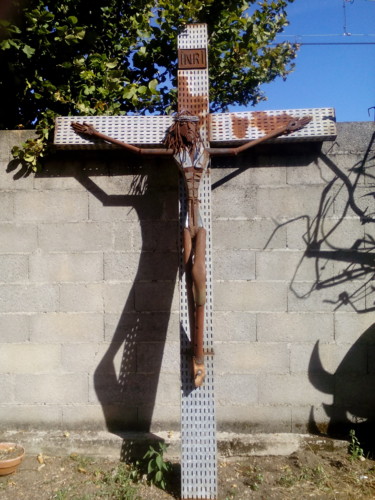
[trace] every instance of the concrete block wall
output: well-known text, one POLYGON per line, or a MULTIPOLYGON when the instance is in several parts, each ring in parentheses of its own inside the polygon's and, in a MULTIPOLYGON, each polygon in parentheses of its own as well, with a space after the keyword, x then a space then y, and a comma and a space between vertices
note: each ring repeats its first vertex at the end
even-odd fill
MULTIPOLYGON (((3 429, 24 428, 139 430, 178 430, 180 415, 178 268, 178 214, 177 173, 173 164, 154 160, 137 160, 120 152, 60 152, 50 157, 42 173, 29 175, 11 161, 10 148, 33 134, 27 131, 4 131, 0 133, 0 389, 0 425, 3 429)), ((225 431, 258 432, 325 430, 337 423, 348 424, 351 418, 373 419, 375 410, 371 387, 374 380, 374 299, 373 276, 374 223, 361 223, 357 208, 369 214, 374 211, 374 125, 370 123, 338 124, 338 140, 318 146, 305 143, 286 146, 267 145, 232 160, 216 160, 212 163, 213 203, 215 383, 218 429, 225 431)))

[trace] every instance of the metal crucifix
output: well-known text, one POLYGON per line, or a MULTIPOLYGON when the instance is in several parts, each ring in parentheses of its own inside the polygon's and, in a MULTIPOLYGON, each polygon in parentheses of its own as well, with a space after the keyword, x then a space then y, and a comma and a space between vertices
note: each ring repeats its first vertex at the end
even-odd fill
POLYGON ((179 168, 185 182, 187 214, 186 223, 183 232, 183 258, 185 267, 191 338, 192 364, 192 376, 196 387, 202 386, 205 377, 204 354, 204 310, 206 302, 206 273, 205 266, 206 244, 206 232, 199 208, 199 192, 202 175, 206 175, 211 156, 236 155, 262 142, 300 130, 311 121, 312 117, 291 118, 257 140, 250 140, 239 146, 226 148, 208 148, 202 132, 207 126, 208 94, 198 101, 201 107, 197 109, 197 105, 188 98, 194 96, 189 91, 189 83, 185 75, 181 74, 182 69, 206 69, 206 47, 197 50, 179 49, 179 64, 178 87, 179 92, 178 111, 173 118, 174 122, 167 130, 161 148, 153 149, 138 147, 108 136, 98 131, 88 123, 71 122, 72 127, 76 133, 90 138, 99 139, 121 147, 134 154, 173 157, 179 168))
POLYGON ((72 117, 59 117, 56 121, 54 145, 59 148, 98 149, 108 148, 112 145, 138 155, 173 157, 181 173, 183 197, 180 201, 183 263, 184 273, 181 278, 180 303, 182 357, 181 377, 182 381, 181 444, 182 452, 181 463, 182 499, 217 498, 215 413, 214 408, 212 346, 212 291, 210 203, 211 185, 208 166, 212 156, 237 155, 265 141, 277 138, 282 141, 333 139, 335 133, 333 109, 329 108, 258 112, 222 113, 209 114, 209 99, 207 43, 207 29, 205 24, 191 24, 178 34, 178 111, 173 115, 147 116, 80 117, 78 122, 72 122, 72 117), (187 359, 184 352, 189 351, 187 359))

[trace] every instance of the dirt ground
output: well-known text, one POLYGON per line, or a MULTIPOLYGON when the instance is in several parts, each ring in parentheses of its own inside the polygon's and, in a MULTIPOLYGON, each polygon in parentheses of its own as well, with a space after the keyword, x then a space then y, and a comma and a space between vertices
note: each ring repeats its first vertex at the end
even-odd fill
MULTIPOLYGON (((341 448, 334 451, 318 451, 311 449, 302 450, 287 457, 254 457, 221 461, 218 468, 219 490, 218 500, 262 499, 266 500, 287 499, 366 499, 375 498, 375 461, 356 455, 341 448)), ((167 493, 148 483, 145 475, 136 471, 134 467, 114 461, 90 458, 75 454, 68 457, 26 456, 18 471, 12 475, 0 477, 0 498, 4 500, 68 500, 114 499, 121 500, 147 499, 152 500, 165 500, 179 497, 179 472, 178 465, 174 466, 171 477, 166 478, 168 482, 167 493)))

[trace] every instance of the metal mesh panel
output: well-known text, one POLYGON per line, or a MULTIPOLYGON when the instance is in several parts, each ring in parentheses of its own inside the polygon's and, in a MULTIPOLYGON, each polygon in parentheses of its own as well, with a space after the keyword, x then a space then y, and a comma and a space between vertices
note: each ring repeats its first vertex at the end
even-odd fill
POLYGON ((335 139, 336 135, 335 113, 333 108, 311 108, 309 109, 275 110, 256 112, 245 112, 210 114, 210 142, 219 145, 232 144, 235 142, 258 139, 273 130, 278 126, 287 123, 293 118, 301 118, 307 116, 312 116, 312 121, 302 129, 287 136, 281 136, 274 141, 280 142, 284 141, 329 140, 335 139))
MULTIPOLYGON (((195 388, 192 380, 189 319, 185 277, 181 258, 180 320, 181 324, 181 379, 182 387, 181 410, 181 498, 186 499, 216 499, 217 493, 216 433, 213 369, 213 356, 205 356, 206 376, 203 387, 195 388)), ((207 137, 208 87, 208 70, 179 70, 178 76, 179 82, 179 110, 185 109, 200 117, 200 132, 206 146, 208 146, 207 137)), ((213 353, 212 315, 213 302, 212 285, 211 218, 211 183, 208 168, 201 179, 199 196, 200 202, 200 211, 204 226, 207 232, 206 249, 206 293, 204 346, 206 352, 213 353)), ((190 25, 179 37, 178 44, 179 48, 189 49, 207 47, 207 34, 205 25, 190 25)), ((182 179, 180 185, 180 198, 181 232, 184 226, 186 218, 185 189, 182 179)))
MULTIPOLYGON (((210 137, 206 135, 204 124, 206 120, 208 103, 208 70, 179 70, 179 109, 187 109, 201 118, 202 127, 201 132, 204 139, 209 139, 212 145, 222 145, 256 139, 294 117, 312 116, 313 120, 303 129, 289 135, 276 138, 276 142, 295 141, 333 140, 336 136, 335 114, 333 108, 323 108, 280 110, 257 112, 220 113, 208 115, 210 123, 210 137)), ((101 149, 116 148, 116 146, 99 141, 87 139, 75 133, 71 127, 71 121, 86 122, 91 124, 101 132, 109 136, 130 144, 155 146, 160 145, 167 129, 173 122, 172 116, 114 116, 56 117, 54 143, 56 147, 70 149, 101 149)))
POLYGON ((94 126, 97 130, 106 135, 119 140, 130 144, 147 145, 159 145, 164 137, 167 129, 173 122, 172 116, 167 116, 161 115, 159 116, 110 116, 60 117, 56 118, 54 143, 58 148, 92 149, 115 148, 116 146, 104 143, 103 141, 93 141, 75 133, 71 126, 71 121, 86 122, 94 126))
POLYGON ((178 40, 178 48, 181 49, 206 48, 208 44, 207 25, 202 23, 197 23, 188 25, 179 33, 178 40))

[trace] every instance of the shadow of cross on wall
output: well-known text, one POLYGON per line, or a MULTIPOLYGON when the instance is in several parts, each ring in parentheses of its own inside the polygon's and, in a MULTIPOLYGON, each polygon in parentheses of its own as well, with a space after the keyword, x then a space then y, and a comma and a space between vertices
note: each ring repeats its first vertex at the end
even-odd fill
MULTIPOLYGON (((178 385, 179 344, 176 332, 178 328, 178 314, 175 293, 178 268, 178 208, 177 173, 172 162, 138 159, 116 151, 82 151, 77 159, 76 153, 68 151, 60 152, 52 157, 38 177, 72 177, 88 192, 89 220, 83 223, 66 224, 65 229, 76 243, 76 250, 103 252, 104 265, 103 302, 104 341, 99 346, 97 356, 101 356, 93 373, 95 396, 91 394, 92 402, 97 398, 101 405, 108 430, 120 434, 125 431, 150 431, 166 339, 169 337, 168 349, 171 353, 170 359, 171 365, 163 375, 162 386, 178 385), (106 242, 99 236, 100 231, 108 236, 106 242), (81 242, 79 232, 83 233, 81 242)), ((163 410, 171 415, 171 430, 177 426, 173 417, 179 409, 178 393, 176 396, 176 406, 172 411, 167 407, 163 410)), ((154 430, 158 429, 155 421, 154 430)))

